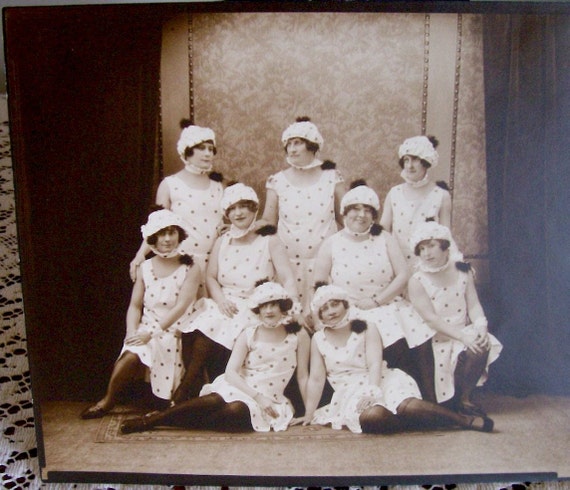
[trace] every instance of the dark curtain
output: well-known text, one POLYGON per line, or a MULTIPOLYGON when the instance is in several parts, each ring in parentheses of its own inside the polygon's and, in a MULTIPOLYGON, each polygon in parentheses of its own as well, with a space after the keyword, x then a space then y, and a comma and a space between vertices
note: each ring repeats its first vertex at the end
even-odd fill
POLYGON ((162 16, 168 15, 168 8, 129 6, 67 7, 7 10, 5 15, 9 102, 26 325, 35 396, 44 399, 94 399, 102 395, 125 332, 125 315, 132 287, 127 267, 140 243, 140 227, 153 200, 159 114, 159 86, 162 16))
POLYGON ((531 393, 570 394, 570 216, 570 15, 484 15, 484 40, 487 140, 487 161, 491 275, 494 301, 488 313, 495 333, 505 345, 502 356, 492 367, 490 386, 509 394, 522 395, 531 393))

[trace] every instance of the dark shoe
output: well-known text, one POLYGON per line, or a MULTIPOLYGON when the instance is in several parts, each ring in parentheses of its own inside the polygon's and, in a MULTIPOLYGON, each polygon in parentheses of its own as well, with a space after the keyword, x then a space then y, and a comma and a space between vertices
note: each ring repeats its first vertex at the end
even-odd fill
POLYGON ((120 426, 120 432, 124 434, 128 434, 137 432, 141 432, 151 430, 154 426, 151 422, 151 417, 159 412, 151 412, 143 416, 125 420, 120 426))
POLYGON ((486 416, 474 416, 471 421, 470 425, 470 429, 473 430, 490 433, 493 432, 494 426, 494 421, 486 416))
POLYGON ((82 419, 92 419, 101 418, 105 416, 109 411, 109 410, 103 408, 98 405, 94 405, 89 407, 81 412, 80 417, 82 419))
POLYGON ((479 406, 471 402, 459 402, 456 407, 456 409, 460 414, 478 417, 487 417, 487 415, 483 409, 479 406))

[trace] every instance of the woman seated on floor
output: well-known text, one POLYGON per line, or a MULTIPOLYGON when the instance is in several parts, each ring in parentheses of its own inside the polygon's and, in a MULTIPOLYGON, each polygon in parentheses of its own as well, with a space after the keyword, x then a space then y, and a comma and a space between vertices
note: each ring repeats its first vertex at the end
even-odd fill
POLYGON ((101 418, 112 409, 120 392, 131 381, 149 374, 152 393, 158 398, 168 402, 180 382, 183 371, 179 330, 189 321, 200 280, 200 272, 190 256, 180 254, 179 245, 188 236, 182 219, 170 210, 162 209, 151 213, 146 224, 141 227, 143 239, 155 255, 141 264, 141 273, 136 276, 126 318, 126 333, 123 346, 112 372, 105 396, 98 402, 81 413, 81 419, 101 418))
POLYGON ((283 394, 286 386, 295 371, 302 395, 306 384, 310 341, 307 333, 289 314, 293 304, 291 296, 283 287, 274 282, 264 282, 256 287, 249 300, 249 307, 255 315, 256 320, 241 332, 232 351, 225 373, 216 378, 213 383, 203 386, 199 397, 183 401, 161 412, 153 412, 141 417, 124 421, 120 428, 122 434, 148 430, 156 426, 173 426, 186 428, 231 431, 281 431, 286 429, 293 417, 293 405, 283 394))
POLYGON ((342 289, 333 285, 325 285, 316 290, 311 305, 317 329, 311 340, 310 373, 306 389, 306 414, 294 420, 292 424, 313 424, 324 425, 331 424, 333 429, 347 428, 356 433, 388 433, 411 429, 428 429, 450 427, 488 432, 493 431, 493 421, 485 416, 459 414, 439 405, 421 399, 420 391, 414 379, 399 369, 389 369, 383 361, 381 337, 377 329, 369 326, 359 316, 359 310, 351 308, 348 294, 342 289), (327 378, 335 391, 329 405, 317 408, 327 378))
POLYGON ((486 317, 478 298, 470 265, 462 261, 462 255, 451 246, 453 242, 450 230, 444 226, 435 222, 427 222, 418 226, 410 239, 411 248, 419 259, 419 270, 410 278, 408 287, 410 299, 417 310, 429 326, 438 333, 431 340, 434 359, 432 374, 438 403, 446 403, 450 408, 466 414, 484 415, 484 411, 471 400, 472 393, 477 385, 482 385, 487 378, 489 364, 498 358, 502 345, 495 337, 488 332, 486 317))

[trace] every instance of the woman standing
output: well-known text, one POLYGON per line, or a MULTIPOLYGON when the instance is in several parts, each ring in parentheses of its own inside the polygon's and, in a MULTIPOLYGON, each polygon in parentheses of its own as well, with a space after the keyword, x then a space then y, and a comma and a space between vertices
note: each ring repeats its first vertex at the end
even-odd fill
POLYGON ((143 239, 155 256, 144 262, 134 284, 126 319, 126 333, 123 347, 115 364, 105 395, 99 402, 82 412, 81 419, 101 418, 114 407, 118 393, 132 380, 144 376, 148 372, 153 394, 160 399, 169 400, 181 379, 183 371, 179 331, 184 329, 190 318, 199 283, 200 273, 190 257, 181 253, 179 246, 187 235, 184 223, 179 216, 168 210, 159 210, 150 214, 147 223, 141 227, 143 239))
MULTIPOLYGON (((182 218, 189 235, 180 246, 184 253, 191 255, 202 272, 202 279, 200 283, 199 297, 204 295, 204 282, 206 266, 211 249, 217 236, 217 230, 223 221, 220 203, 223 194, 222 175, 212 171, 213 163, 216 153, 215 133, 212 129, 189 124, 186 119, 180 122, 183 127, 177 145, 177 151, 184 165, 180 171, 163 179, 157 190, 156 204, 172 211, 182 218)), ((135 279, 137 267, 142 263, 149 252, 148 246, 143 242, 130 266, 131 278, 135 279)))
POLYGON ((267 191, 265 208, 261 221, 278 227, 279 236, 283 242, 294 272, 304 314, 310 315, 309 301, 312 294, 314 260, 320 245, 324 239, 337 231, 338 204, 344 192, 343 178, 338 172, 334 163, 317 159, 317 154, 322 148, 324 141, 316 125, 309 118, 301 117, 283 132, 281 140, 286 153, 286 162, 290 167, 269 177, 266 184, 267 191))
POLYGON ((435 183, 430 179, 428 170, 436 167, 440 159, 436 149, 438 142, 434 137, 416 136, 405 140, 398 149, 399 164, 402 169, 401 176, 405 182, 391 188, 386 197, 380 222, 383 228, 395 236, 409 266, 412 271, 416 258, 409 246, 409 239, 414 228, 420 223, 430 220, 437 221, 450 228, 451 223, 451 196, 444 181, 435 183))
POLYGON ((410 239, 410 245, 420 260, 419 269, 410 279, 408 287, 411 301, 417 310, 432 329, 437 332, 431 341, 435 363, 435 372, 434 376, 437 401, 441 403, 445 402, 462 413, 477 414, 485 413, 470 400, 473 390, 487 379, 489 364, 496 360, 502 348, 501 343, 488 332, 487 321, 476 291, 473 274, 469 265, 462 261, 461 255, 454 255, 451 250, 452 236, 448 228, 435 222, 428 222, 418 226, 410 239))

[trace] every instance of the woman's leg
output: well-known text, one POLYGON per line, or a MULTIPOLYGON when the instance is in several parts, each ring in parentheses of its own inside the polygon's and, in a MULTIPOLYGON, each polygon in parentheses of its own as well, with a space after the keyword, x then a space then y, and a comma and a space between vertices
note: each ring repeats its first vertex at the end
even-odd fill
POLYGON ((115 363, 104 397, 98 402, 81 413, 81 418, 86 419, 102 417, 106 412, 112 409, 115 404, 118 394, 125 388, 127 384, 141 375, 143 371, 144 367, 137 354, 126 351, 115 363))
POLYGON ((168 408, 162 411, 152 412, 141 417, 125 420, 121 425, 120 429, 122 433, 129 433, 150 430, 156 426, 171 426, 185 428, 195 428, 199 427, 203 420, 215 412, 223 409, 227 404, 221 396, 215 393, 212 393, 207 395, 190 399, 168 408))
POLYGON ((400 418, 407 428, 419 430, 452 427, 488 432, 493 430, 493 421, 487 417, 483 416, 472 416, 460 414, 442 406, 430 402, 415 398, 407 398, 397 407, 397 416, 400 418))
POLYGON ((201 426, 203 429, 216 430, 221 430, 227 432, 250 432, 254 430, 251 423, 251 417, 249 409, 247 405, 240 401, 233 401, 225 404, 223 408, 210 414, 203 418, 201 426))
POLYGON ((388 347, 384 348, 383 353, 383 357, 389 368, 396 368, 401 370, 413 377, 415 376, 415 368, 411 353, 410 347, 405 339, 403 337, 388 347))
POLYGON ((402 431, 405 427, 401 419, 383 406, 375 405, 363 411, 359 418, 361 427, 364 433, 379 434, 388 434, 402 431))
POLYGON ((477 354, 470 351, 463 351, 459 356, 454 375, 455 389, 455 394, 453 398, 453 402, 458 411, 462 411, 472 415, 485 415, 481 408, 474 404, 471 400, 471 396, 473 391, 476 387, 479 380, 485 371, 489 352, 487 351, 481 354, 477 354))
POLYGON ((200 390, 205 383, 205 367, 210 363, 214 357, 227 356, 228 349, 215 342, 198 330, 192 333, 194 337, 190 343, 186 343, 190 347, 184 355, 188 360, 185 373, 181 382, 175 391, 172 397, 172 402, 176 404, 192 398, 198 397, 200 390))
POLYGON ((411 349, 410 353, 414 364, 415 375, 413 377, 417 382, 421 392, 423 400, 437 403, 437 399, 435 389, 435 372, 433 351, 431 339, 411 349))

